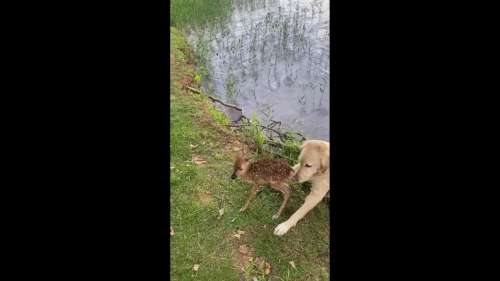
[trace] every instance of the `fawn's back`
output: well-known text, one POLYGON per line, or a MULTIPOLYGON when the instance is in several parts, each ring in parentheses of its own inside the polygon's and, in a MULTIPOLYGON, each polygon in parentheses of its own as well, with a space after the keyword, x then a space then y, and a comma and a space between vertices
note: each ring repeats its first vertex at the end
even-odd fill
POLYGON ((286 160, 276 159, 263 159, 250 164, 250 166, 246 172, 245 177, 249 180, 260 183, 283 182, 291 178, 295 171, 291 168, 286 160))

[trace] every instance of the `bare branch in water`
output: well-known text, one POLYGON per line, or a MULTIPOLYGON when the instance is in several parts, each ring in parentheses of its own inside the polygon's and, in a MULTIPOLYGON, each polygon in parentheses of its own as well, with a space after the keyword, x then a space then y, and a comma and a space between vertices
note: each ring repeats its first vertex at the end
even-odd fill
MULTIPOLYGON (((230 124, 225 126, 231 127, 235 127, 239 128, 249 126, 256 126, 261 128, 267 133, 265 143, 271 146, 282 148, 287 138, 292 138, 293 135, 300 136, 299 141, 303 141, 307 138, 299 132, 293 131, 289 131, 281 132, 281 122, 273 120, 267 125, 254 124, 250 124, 250 119, 242 114, 236 122, 244 120, 247 122, 244 124, 230 124), (273 133, 279 137, 279 141, 274 141, 273 133), (278 129, 274 128, 278 125, 278 129)), ((242 109, 234 105, 228 104, 216 98, 204 93, 200 90, 188 86, 187 88, 193 92, 205 95, 213 101, 219 103, 223 105, 243 112, 242 109)), ((287 157, 272 151, 268 151, 268 152, 287 158, 287 157)))

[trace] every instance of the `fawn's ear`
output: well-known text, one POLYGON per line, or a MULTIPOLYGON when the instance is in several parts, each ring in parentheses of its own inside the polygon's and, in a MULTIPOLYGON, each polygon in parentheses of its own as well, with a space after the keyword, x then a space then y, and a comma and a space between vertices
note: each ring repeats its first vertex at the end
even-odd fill
POLYGON ((242 152, 240 151, 239 151, 234 155, 234 159, 241 159, 243 156, 242 152))
POLYGON ((248 155, 246 150, 244 145, 243 147, 242 145, 242 149, 239 151, 241 151, 241 155, 242 159, 246 160, 244 161, 249 161, 248 157, 246 156, 248 155))
POLYGON ((238 151, 235 157, 235 159, 240 160, 248 161, 248 160, 244 152, 240 151, 238 151))

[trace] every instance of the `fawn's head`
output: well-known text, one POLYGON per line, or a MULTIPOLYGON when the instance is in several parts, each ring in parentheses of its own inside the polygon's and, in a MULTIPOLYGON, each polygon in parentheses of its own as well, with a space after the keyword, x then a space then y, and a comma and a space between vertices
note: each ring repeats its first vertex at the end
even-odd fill
POLYGON ((242 152, 238 152, 238 153, 235 158, 233 174, 232 173, 231 179, 235 179, 238 177, 239 177, 246 172, 250 164, 249 160, 246 158, 242 152))

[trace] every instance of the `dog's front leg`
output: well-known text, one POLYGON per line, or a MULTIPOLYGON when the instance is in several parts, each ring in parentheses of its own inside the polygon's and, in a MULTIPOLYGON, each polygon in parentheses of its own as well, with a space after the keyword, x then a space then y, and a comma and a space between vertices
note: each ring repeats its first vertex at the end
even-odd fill
POLYGON ((274 234, 280 236, 281 236, 288 232, 290 228, 294 227, 299 220, 301 219, 312 209, 321 201, 328 191, 329 189, 318 190, 313 188, 310 194, 306 198, 304 204, 286 221, 278 225, 275 229, 274 234))

